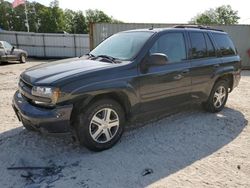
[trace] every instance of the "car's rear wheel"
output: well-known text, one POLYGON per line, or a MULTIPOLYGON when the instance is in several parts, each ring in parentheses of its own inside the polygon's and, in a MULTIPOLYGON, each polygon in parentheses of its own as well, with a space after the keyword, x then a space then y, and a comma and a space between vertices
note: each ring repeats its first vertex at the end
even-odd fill
POLYGON ((20 61, 21 63, 25 63, 26 62, 26 58, 25 54, 21 54, 20 57, 20 61))
POLYGON ((113 100, 109 99, 104 99, 96 101, 92 104, 85 110, 80 111, 75 122, 75 126, 77 136, 80 144, 85 146, 89 149, 95 151, 100 151, 111 148, 114 144, 115 145, 122 135, 124 128, 124 124, 125 120, 124 116, 124 112, 120 104, 113 100))
POLYGON ((221 111, 224 107, 227 101, 228 95, 228 84, 227 80, 218 80, 220 81, 216 82, 212 90, 208 99, 204 104, 205 109, 210 112, 214 112, 213 113, 221 111))

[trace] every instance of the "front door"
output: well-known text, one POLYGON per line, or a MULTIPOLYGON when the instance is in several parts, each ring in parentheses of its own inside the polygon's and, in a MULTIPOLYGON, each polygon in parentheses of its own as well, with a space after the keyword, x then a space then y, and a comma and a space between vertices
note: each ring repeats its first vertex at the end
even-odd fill
POLYGON ((185 42, 184 33, 180 32, 170 32, 172 33, 167 33, 161 36, 157 39, 152 47, 149 51, 148 56, 150 56, 150 54, 159 53, 165 54, 168 58, 168 62, 164 65, 153 65, 148 67, 146 71, 140 70, 139 74, 140 82, 140 90, 141 108, 141 112, 158 111, 164 110, 170 108, 174 108, 186 102, 190 101, 191 79, 190 72, 190 63, 187 59, 187 52, 185 42))
POLYGON ((8 60, 12 61, 10 60, 16 60, 17 58, 15 54, 13 52, 12 45, 11 45, 7 42, 3 42, 4 47, 6 54, 7 61, 8 60))

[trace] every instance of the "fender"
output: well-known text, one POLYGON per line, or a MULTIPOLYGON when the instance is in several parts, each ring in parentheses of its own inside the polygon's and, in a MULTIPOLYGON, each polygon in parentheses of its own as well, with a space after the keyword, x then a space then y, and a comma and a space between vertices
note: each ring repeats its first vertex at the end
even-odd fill
POLYGON ((215 72, 211 75, 210 79, 211 78, 209 82, 208 87, 206 88, 204 93, 206 93, 206 98, 205 96, 204 100, 207 100, 214 85, 214 84, 217 80, 219 78, 226 75, 231 74, 233 75, 235 71, 233 66, 229 65, 231 66, 220 66, 215 70, 213 71, 215 72))
POLYGON ((212 78, 213 82, 214 82, 220 77, 227 74, 231 74, 233 75, 235 71, 235 70, 234 66, 221 66, 223 67, 218 67, 218 68, 214 73, 211 78, 212 78))
POLYGON ((133 107, 139 103, 140 102, 139 95, 136 91, 137 91, 136 86, 134 86, 129 82, 126 80, 131 80, 131 78, 122 78, 118 80, 110 80, 93 83, 86 85, 83 86, 72 91, 71 95, 70 93, 72 99, 75 98, 77 103, 80 100, 84 102, 84 105, 86 105, 95 97, 99 95, 107 94, 111 94, 114 93, 122 96, 122 98, 127 101, 122 101, 126 103, 128 103, 129 107, 133 107))

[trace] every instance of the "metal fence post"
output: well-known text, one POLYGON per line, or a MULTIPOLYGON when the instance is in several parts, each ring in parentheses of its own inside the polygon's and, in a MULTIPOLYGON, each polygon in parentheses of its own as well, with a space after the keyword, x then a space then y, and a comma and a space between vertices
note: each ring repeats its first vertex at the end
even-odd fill
POLYGON ((46 51, 45 38, 45 34, 42 35, 43 39, 43 45, 44 53, 44 57, 46 57, 46 51))
POLYGON ((94 41, 93 32, 94 32, 93 29, 94 31, 93 27, 94 23, 90 22, 89 25, 89 40, 90 52, 94 47, 94 41))
POLYGON ((75 34, 73 35, 74 39, 74 44, 75 54, 75 58, 77 55, 77 49, 76 42, 76 38, 75 34))
POLYGON ((19 34, 15 33, 16 43, 16 47, 19 48, 18 35, 19 34))

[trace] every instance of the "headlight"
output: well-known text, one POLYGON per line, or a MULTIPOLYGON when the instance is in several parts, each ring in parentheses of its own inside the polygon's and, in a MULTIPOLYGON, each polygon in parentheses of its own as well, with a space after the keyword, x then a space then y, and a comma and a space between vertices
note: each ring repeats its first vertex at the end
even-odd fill
POLYGON ((60 95, 60 91, 59 88, 47 87, 38 86, 34 86, 33 88, 32 86, 32 92, 31 90, 32 95, 41 97, 43 98, 47 98, 51 99, 51 101, 54 105, 57 102, 60 95))

